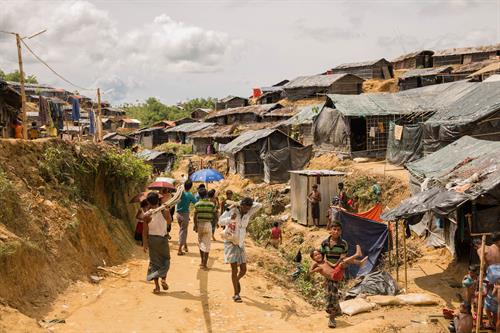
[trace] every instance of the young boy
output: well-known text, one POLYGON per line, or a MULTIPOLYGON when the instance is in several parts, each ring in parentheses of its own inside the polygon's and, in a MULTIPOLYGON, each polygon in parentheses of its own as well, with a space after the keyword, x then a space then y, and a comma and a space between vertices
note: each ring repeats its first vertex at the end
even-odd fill
MULTIPOLYGON (((340 260, 346 257, 348 250, 348 245, 346 241, 341 238, 342 230, 342 225, 338 222, 332 222, 330 225, 330 236, 321 243, 320 251, 328 262, 334 265, 342 261, 340 260)), ((341 315, 341 311, 339 303, 339 294, 338 296, 339 281, 335 281, 327 278, 326 283, 326 311, 330 314, 328 326, 331 328, 336 328, 336 323, 335 318, 337 315, 341 315)))
POLYGON ((311 204, 311 214, 313 221, 314 226, 319 227, 320 211, 321 194, 318 190, 318 186, 319 185, 316 184, 312 185, 312 190, 309 194, 307 198, 311 204))
POLYGON ((347 265, 354 264, 361 266, 365 263, 368 257, 364 257, 362 260, 357 259, 362 256, 361 246, 357 245, 355 254, 349 257, 341 259, 336 265, 333 264, 324 259, 325 255, 318 250, 314 250, 310 253, 310 257, 313 259, 314 263, 310 271, 313 273, 319 273, 329 280, 337 281, 341 281, 344 275, 343 273, 344 269, 347 265))
POLYGON ((460 304, 459 311, 455 316, 453 322, 456 333, 471 333, 473 328, 473 319, 471 311, 471 305, 465 301, 460 304))
POLYGON ((270 239, 265 246, 267 249, 267 247, 270 243, 274 248, 278 248, 282 243, 282 234, 281 230, 279 226, 279 222, 274 222, 271 231, 270 239))
POLYGON ((476 296, 478 288, 479 272, 479 265, 470 265, 468 270, 468 274, 462 279, 462 284, 465 289, 464 294, 464 300, 474 308, 476 305, 476 296))

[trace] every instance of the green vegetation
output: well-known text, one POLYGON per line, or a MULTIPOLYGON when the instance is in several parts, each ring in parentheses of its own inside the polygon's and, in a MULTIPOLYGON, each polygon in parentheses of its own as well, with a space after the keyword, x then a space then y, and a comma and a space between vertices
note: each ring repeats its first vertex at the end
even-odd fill
POLYGON ((155 150, 169 152, 173 153, 179 157, 183 155, 193 154, 192 153, 192 145, 186 144, 181 144, 172 142, 168 142, 163 144, 156 147, 155 146, 155 150))
MULTIPOLYGON (((8 73, 6 73, 0 69, 0 79, 2 79, 6 81, 20 82, 20 73, 17 69, 12 72, 8 73)), ((37 84, 38 82, 36 76, 32 75, 26 75, 26 72, 25 75, 25 81, 26 83, 37 84)))
POLYGON ((361 207, 370 207, 377 203, 378 197, 374 190, 373 191, 373 186, 378 183, 376 178, 372 176, 360 176, 356 177, 348 177, 345 182, 346 183, 346 187, 349 191, 348 196, 353 198, 357 198, 356 200, 361 207))
POLYGON ((134 104, 127 104, 123 106, 128 116, 134 118, 138 119, 146 126, 162 120, 170 120, 174 121, 182 118, 189 117, 192 112, 197 108, 214 108, 215 99, 211 98, 199 98, 193 99, 179 105, 174 105, 170 106, 162 103, 156 98, 150 97, 144 103, 134 104))

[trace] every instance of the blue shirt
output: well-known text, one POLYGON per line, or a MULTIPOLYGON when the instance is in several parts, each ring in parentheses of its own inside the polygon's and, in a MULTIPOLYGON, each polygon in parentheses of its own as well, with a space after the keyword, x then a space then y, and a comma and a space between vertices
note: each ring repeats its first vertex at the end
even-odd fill
POLYGON ((177 212, 185 213, 189 213, 190 203, 194 204, 198 201, 197 200, 191 192, 183 192, 181 196, 181 200, 180 201, 177 205, 177 212))

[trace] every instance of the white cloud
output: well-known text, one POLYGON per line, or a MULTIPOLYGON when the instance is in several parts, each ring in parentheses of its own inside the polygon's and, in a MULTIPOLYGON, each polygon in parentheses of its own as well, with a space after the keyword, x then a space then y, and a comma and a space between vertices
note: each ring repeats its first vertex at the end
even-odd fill
MULTIPOLYGON (((142 81, 141 76, 164 76, 170 72, 209 72, 220 71, 225 63, 232 60, 241 43, 224 32, 208 30, 181 22, 163 14, 156 17, 148 24, 123 32, 118 30, 117 23, 110 16, 108 12, 87 1, 48 2, 44 1, 9 1, 2 4, 0 15, 0 30, 16 31, 28 35, 46 28, 47 32, 26 41, 37 54, 65 76, 82 85, 91 82, 92 78, 105 90, 109 91, 109 100, 118 101, 125 99, 131 86, 130 82, 142 81), (20 11, 24 16, 23 20, 18 20, 20 11)), ((0 60, 0 67, 9 70, 16 67, 17 57, 14 38, 10 36, 0 35, 0 46, 2 53, 0 60)), ((40 66, 32 56, 26 54, 25 59, 27 73, 43 72, 40 66)))

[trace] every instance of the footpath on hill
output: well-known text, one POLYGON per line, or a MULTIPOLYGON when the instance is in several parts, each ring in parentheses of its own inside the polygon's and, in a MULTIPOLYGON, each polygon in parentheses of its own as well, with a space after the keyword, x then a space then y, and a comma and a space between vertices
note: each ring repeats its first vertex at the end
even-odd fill
MULTIPOLYGON (((184 256, 176 256, 177 225, 174 225, 170 244, 172 259, 168 276, 169 290, 159 296, 152 293, 153 285, 144 281, 148 263, 147 257, 138 246, 133 258, 123 265, 129 268, 130 274, 126 277, 109 276, 98 284, 83 282, 75 283, 53 303, 44 320, 64 319, 65 323, 51 325, 50 330, 54 332, 254 332, 322 332, 333 331, 326 327, 327 317, 324 311, 313 308, 292 290, 280 287, 266 279, 257 264, 259 251, 266 251, 249 243, 249 267, 247 276, 242 280, 242 304, 233 303, 229 267, 223 263, 223 242, 214 242, 209 261, 210 271, 206 272, 198 269, 199 260, 195 234, 190 230, 189 242, 190 252, 184 256)), ((401 307, 397 308, 386 308, 352 317, 342 316, 338 321, 338 327, 334 332, 442 332, 439 327, 429 324, 423 325, 430 308, 401 307)))

